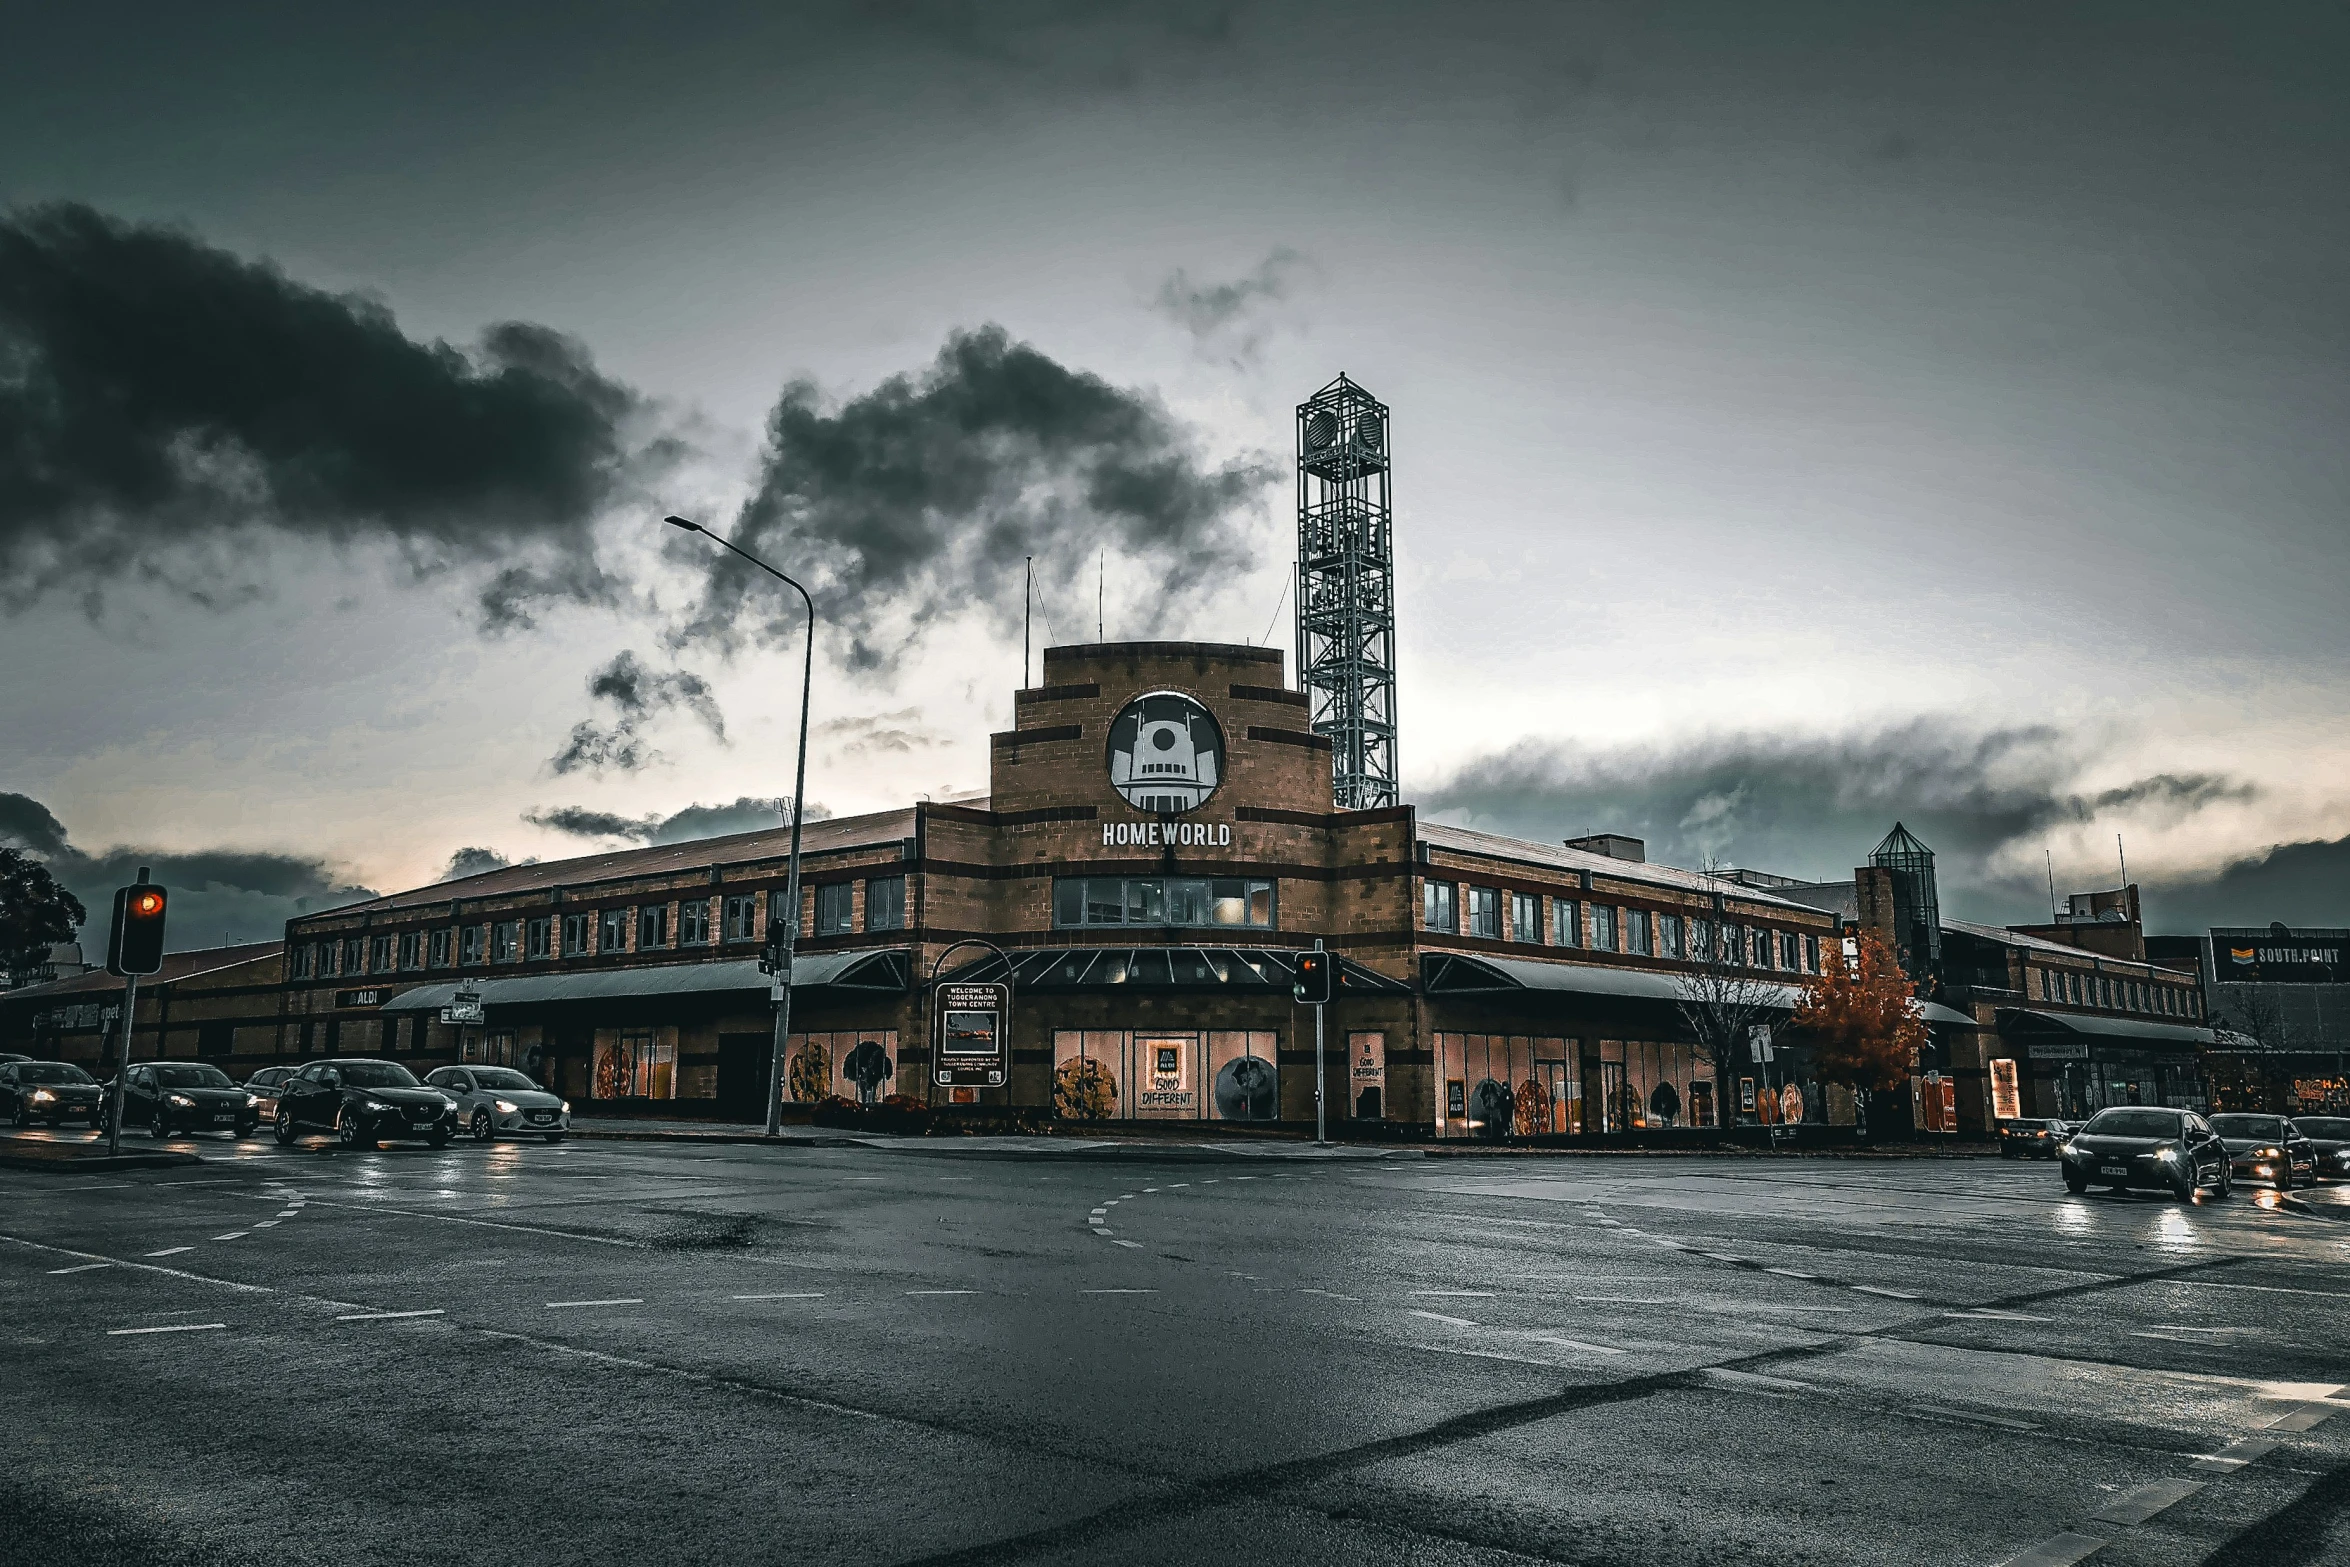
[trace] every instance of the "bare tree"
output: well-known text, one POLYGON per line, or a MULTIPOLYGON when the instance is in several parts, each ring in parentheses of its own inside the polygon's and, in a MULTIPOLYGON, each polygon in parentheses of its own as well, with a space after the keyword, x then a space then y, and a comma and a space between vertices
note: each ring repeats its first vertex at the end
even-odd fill
POLYGON ((1738 1072, 1747 1059, 1752 1030, 1788 1013, 1784 985, 1765 980, 1745 963, 1746 953, 1728 951, 1721 923, 1707 915, 1690 920, 1688 954, 1692 967, 1678 977, 1680 992, 1678 1011, 1691 1036, 1697 1058, 1712 1068, 1718 1103, 1718 1124, 1728 1125, 1736 1109, 1733 1097, 1738 1072))

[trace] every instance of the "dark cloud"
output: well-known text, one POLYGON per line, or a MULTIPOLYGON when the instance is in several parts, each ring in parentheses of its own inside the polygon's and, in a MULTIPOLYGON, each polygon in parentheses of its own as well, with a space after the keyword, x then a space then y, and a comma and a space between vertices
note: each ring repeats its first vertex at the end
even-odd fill
POLYGON ((942 737, 922 725, 920 707, 911 707, 891 712, 829 720, 814 726, 818 736, 837 741, 842 755, 904 754, 941 745, 942 737))
MULTIPOLYGON (((1046 86, 1064 93, 1114 93, 1132 90, 1154 77, 1181 74, 1226 58, 1236 41, 1235 6, 1228 0, 1169 0, 1147 6, 1102 5, 1096 0, 874 0, 851 11, 857 26, 878 28, 892 44, 911 43, 1029 90, 1046 86)), ((985 85, 965 77, 958 84, 967 97, 986 99, 985 85)))
POLYGON ((590 698, 610 704, 615 714, 609 725, 585 719, 574 726, 563 748, 549 762, 557 776, 584 769, 636 771, 659 759, 642 732, 649 724, 672 709, 683 709, 700 720, 721 743, 726 739, 723 716, 705 681, 684 670, 658 671, 647 669, 632 651, 624 651, 588 678, 590 698))
POLYGON ((1203 356, 1240 367, 1257 363, 1269 328, 1264 318, 1268 308, 1286 300, 1305 258, 1284 246, 1273 251, 1248 275, 1220 282, 1196 280, 1180 267, 1166 277, 1153 303, 1156 310, 1184 328, 1193 338, 1195 350, 1203 356))
MULTIPOLYGON (((790 797, 743 797, 726 804, 692 804, 667 817, 656 813, 639 818, 577 807, 548 808, 526 812, 523 820, 556 831, 585 838, 618 839, 653 845, 692 841, 788 825, 790 797)), ((804 820, 826 820, 832 813, 820 803, 811 802, 804 820)))
POLYGON ((2166 933, 2193 934, 2213 926, 2264 926, 2274 922, 2305 926, 2350 927, 2350 837, 2277 845, 2235 861, 2210 875, 2150 879, 2143 893, 2148 929, 2166 933))
MULTIPOLYGON (((288 854, 222 850, 189 852, 123 847, 92 853, 73 846, 49 809, 24 795, 0 792, 0 838, 31 851, 102 922, 112 907, 114 889, 134 881, 141 866, 171 894, 166 934, 171 951, 277 938, 289 917, 379 896, 374 889, 350 884, 320 860, 288 854)), ((106 930, 85 925, 81 940, 103 946, 106 930)))
POLYGON ((1671 747, 1588 752, 1532 741, 1470 763, 1421 799, 1430 815, 1546 841, 1611 829, 1646 838, 1652 858, 1685 865, 1720 862, 1805 877, 1845 878, 1898 818, 1936 850, 1943 886, 2003 897, 2010 892, 1985 866, 2000 850, 2037 843, 2037 835, 2090 822, 2107 813, 2172 821, 2214 804, 2250 799, 2252 785, 2213 775, 2156 775, 2100 792, 2077 786, 2088 760, 2071 740, 2047 727, 1976 732, 1946 721, 1923 719, 1893 729, 1835 737, 1728 736, 1671 747))
POLYGON ((258 589, 245 546, 261 535, 389 545, 420 576, 464 567, 485 572, 480 605, 490 626, 522 624, 544 600, 611 601, 619 587, 597 558, 591 527, 643 464, 671 454, 667 443, 638 441, 647 410, 634 392, 597 371, 583 346, 540 325, 493 324, 473 351, 408 338, 379 301, 322 292, 172 228, 125 223, 78 204, 54 204, 0 216, 0 604, 20 608, 51 593, 80 594, 87 605, 127 574, 218 605, 258 589))
POLYGON ((446 868, 436 881, 451 881, 509 867, 514 862, 494 849, 476 846, 467 846, 459 849, 452 854, 446 868))
MULTIPOLYGON (((1248 564, 1251 552, 1240 517, 1258 507, 1280 470, 1263 456, 1212 466, 1157 399, 1068 368, 994 327, 953 335, 927 371, 897 377, 829 412, 812 382, 789 385, 772 413, 758 491, 737 519, 735 541, 796 575, 812 592, 825 638, 851 669, 891 666, 933 621, 976 608, 1002 629, 1018 622, 1023 557, 1033 555, 1045 591, 1072 593, 1104 546, 1150 582, 1143 634, 1182 612, 1248 564)), ((727 554, 702 548, 709 583, 696 619, 679 637, 731 646, 743 635, 777 643, 799 636, 798 600, 727 554)))

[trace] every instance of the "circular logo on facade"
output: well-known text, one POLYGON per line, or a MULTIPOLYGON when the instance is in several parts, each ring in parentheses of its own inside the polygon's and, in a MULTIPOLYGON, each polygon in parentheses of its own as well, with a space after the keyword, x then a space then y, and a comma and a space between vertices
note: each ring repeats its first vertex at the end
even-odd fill
POLYGON ((1200 703, 1181 693, 1161 691, 1139 696, 1122 709, 1109 730, 1109 767, 1112 784, 1129 804, 1143 811, 1171 814, 1191 811, 1208 801, 1221 782, 1224 741, 1218 722, 1200 703))

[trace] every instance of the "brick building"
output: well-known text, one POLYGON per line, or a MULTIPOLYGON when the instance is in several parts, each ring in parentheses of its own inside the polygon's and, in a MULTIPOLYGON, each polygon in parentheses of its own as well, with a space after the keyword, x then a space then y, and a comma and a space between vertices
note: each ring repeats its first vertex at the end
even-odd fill
MULTIPOLYGON (((281 944, 272 942, 168 953, 158 974, 141 978, 132 1047, 134 1060, 168 1057, 210 1060, 238 1079, 284 1055, 294 1036, 288 1022, 289 994, 282 982, 281 944)), ((103 1080, 111 1076, 120 1048, 111 1031, 120 1014, 125 981, 99 968, 0 994, 0 1049, 79 1064, 103 1080)))
MULTIPOLYGON (((788 1089, 794 1100, 964 1097, 1081 1117, 1306 1121, 1313 1115, 1313 1015, 1290 1000, 1294 954, 1320 937, 1340 959, 1327 1043, 1333 1114, 1460 1135, 1597 1133, 1718 1121, 1722 1095, 1684 1042, 1675 1007, 1694 951, 1734 951, 1790 1004, 1838 921, 1775 893, 1643 862, 1634 839, 1535 844, 1421 821, 1412 807, 1334 812, 1330 752, 1274 650, 1187 642, 1049 648, 1041 686, 1016 692, 1013 728, 993 736, 987 801, 916 806, 807 826, 788 1089), (923 980, 965 938, 994 944, 954 952, 947 973, 1015 981, 1010 1081, 1001 1090, 933 1089, 923 980)), ((760 1116, 773 1018, 756 957, 783 898, 788 831, 777 830, 502 869, 296 920, 287 927, 285 1054, 381 1053, 422 1067, 465 1058, 523 1064, 582 1108, 760 1116), (460 992, 480 1000, 481 1024, 440 1020, 460 992)))

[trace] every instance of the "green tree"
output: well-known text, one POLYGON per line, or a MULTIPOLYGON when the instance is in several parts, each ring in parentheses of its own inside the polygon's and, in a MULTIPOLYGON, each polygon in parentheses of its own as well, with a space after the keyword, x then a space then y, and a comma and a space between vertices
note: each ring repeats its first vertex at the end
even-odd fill
POLYGON ((43 864, 16 848, 0 848, 0 964, 13 974, 33 968, 46 960, 50 945, 73 940, 79 927, 87 921, 87 911, 77 898, 58 883, 43 864))

